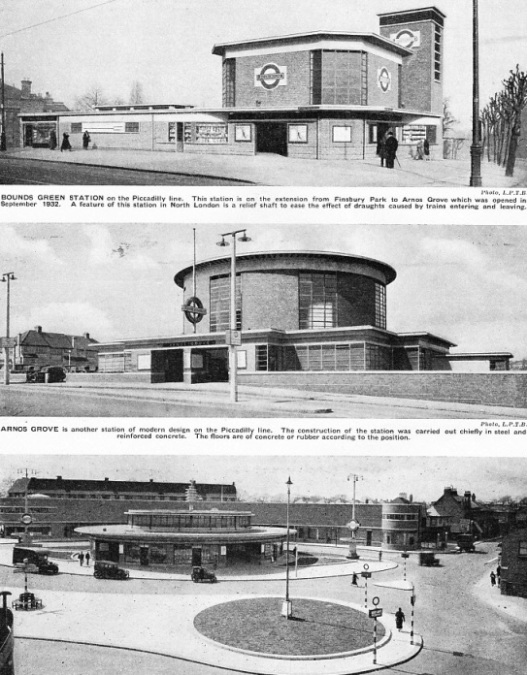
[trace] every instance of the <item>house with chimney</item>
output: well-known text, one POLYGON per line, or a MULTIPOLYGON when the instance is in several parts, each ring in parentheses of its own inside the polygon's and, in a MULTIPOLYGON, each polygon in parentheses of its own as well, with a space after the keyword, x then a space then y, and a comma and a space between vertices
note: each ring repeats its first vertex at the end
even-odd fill
POLYGON ((456 540, 459 535, 471 535, 476 539, 491 537, 499 534, 499 521, 497 515, 491 507, 476 500, 476 495, 467 489, 461 496, 455 487, 449 486, 444 488, 443 494, 437 501, 433 502, 427 511, 427 541, 445 542, 449 540, 456 540))
POLYGON ((98 370, 98 356, 95 347, 97 341, 90 337, 89 332, 82 335, 73 335, 43 331, 42 326, 35 326, 34 329, 18 334, 14 351, 14 361, 11 366, 15 371, 26 372, 31 367, 37 370, 43 366, 61 366, 70 372, 94 372, 98 370))
POLYGON ((32 81, 26 78, 21 82, 21 88, 5 84, 6 145, 8 149, 24 146, 39 147, 49 147, 50 134, 53 129, 57 134, 57 122, 49 118, 49 113, 56 112, 65 112, 70 109, 63 103, 55 101, 48 91, 44 95, 32 93, 32 81), (25 123, 21 122, 20 114, 31 114, 31 120, 25 123))

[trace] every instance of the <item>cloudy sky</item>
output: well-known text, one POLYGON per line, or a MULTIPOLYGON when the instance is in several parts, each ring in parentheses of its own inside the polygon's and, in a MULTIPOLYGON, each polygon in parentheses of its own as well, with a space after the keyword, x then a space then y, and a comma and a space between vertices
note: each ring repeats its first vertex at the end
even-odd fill
MULTIPOLYGON (((5 55, 7 83, 19 86, 22 78, 31 78, 35 92, 48 92, 69 105, 94 84, 99 84, 108 96, 127 100, 133 81, 141 81, 147 99, 152 102, 186 103, 215 107, 221 105, 221 57, 211 55, 212 44, 317 30, 337 30, 378 32, 377 13, 435 5, 447 15, 445 38, 445 95, 451 99, 453 113, 467 126, 471 117, 472 0, 438 0, 434 4, 417 0, 335 0, 325 3, 318 0, 173 0, 4 0, 0 6, 0 43, 5 55)), ((527 50, 527 4, 522 0, 479 0, 481 49, 481 101, 485 101, 501 88, 501 82, 518 62, 524 69, 527 50)))
POLYGON ((469 489, 480 500, 498 499, 506 495, 516 498, 527 496, 527 459, 520 458, 462 457, 432 457, 296 456, 194 456, 190 455, 158 456, 135 455, 123 457, 107 456, 0 456, 0 486, 22 476, 21 471, 28 467, 34 476, 44 477, 83 478, 121 480, 150 480, 184 482, 194 479, 200 482, 235 483, 242 498, 265 496, 283 499, 286 494, 286 482, 290 476, 293 483, 291 496, 352 496, 352 482, 346 479, 352 472, 360 476, 356 489, 357 499, 391 499, 403 492, 417 500, 432 501, 438 499, 446 486, 455 486, 460 494, 469 489))
MULTIPOLYGON (((341 252, 375 258, 392 265, 398 273, 397 279, 388 287, 388 329, 399 332, 427 331, 449 339, 458 345, 458 351, 510 351, 518 358, 527 357, 527 323, 524 318, 527 301, 527 228, 519 226, 481 226, 325 225, 323 229, 312 226, 250 226, 251 243, 239 245, 238 252, 303 249, 341 252)), ((87 332, 100 341, 131 337, 175 336, 182 332, 182 292, 173 282, 174 273, 192 263, 192 225, 148 224, 105 225, 100 224, 74 225, 31 224, 27 225, 3 225, 0 243, 1 272, 13 271, 18 279, 12 283, 11 304, 11 334, 17 334, 40 324, 46 331, 79 334, 87 332)), ((215 246, 221 232, 229 231, 229 225, 197 225, 197 260, 219 256, 226 251, 215 246)), ((0 332, 4 334, 5 285, 0 291, 0 332)))

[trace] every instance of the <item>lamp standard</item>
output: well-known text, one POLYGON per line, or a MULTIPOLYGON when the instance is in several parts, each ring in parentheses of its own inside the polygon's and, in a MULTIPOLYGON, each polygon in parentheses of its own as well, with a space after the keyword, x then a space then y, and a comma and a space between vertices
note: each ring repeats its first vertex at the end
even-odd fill
POLYGON ((473 138, 471 148, 471 169, 470 186, 479 187, 482 185, 481 169, 481 163, 483 151, 481 136, 480 121, 479 80, 479 28, 478 5, 478 0, 473 0, 473 113, 472 126, 473 138))
POLYGON ((6 151, 7 147, 6 138, 6 117, 5 94, 5 88, 4 65, 4 55, 2 51, 0 59, 1 61, 0 70, 1 68, 1 120, 0 143, 0 151, 6 151))
POLYGON ((10 333, 10 282, 16 280, 13 272, 6 273, 3 273, 1 281, 7 283, 7 293, 6 316, 6 341, 4 347, 4 384, 9 386, 10 363, 9 359, 10 351, 9 343, 10 333))
POLYGON ((285 599, 282 610, 282 615, 289 619, 292 617, 292 603, 289 594, 289 558, 290 530, 289 516, 290 504, 290 491, 292 483, 290 476, 287 482, 286 481, 287 489, 286 525, 287 530, 286 539, 286 582, 285 599))
POLYGON ((236 245, 237 235, 241 235, 237 240, 241 242, 247 242, 252 241, 246 234, 245 228, 230 232, 221 234, 222 240, 216 244, 222 247, 229 246, 229 242, 224 237, 231 237, 232 241, 231 258, 230 289, 230 329, 227 333, 227 343, 229 347, 229 371, 230 393, 230 400, 234 403, 238 401, 237 384, 237 357, 236 346, 241 344, 241 325, 238 332, 237 327, 236 300, 236 245))
POLYGON ((362 478, 362 477, 356 474, 350 474, 347 478, 347 480, 352 480, 353 482, 352 514, 352 519, 348 526, 350 528, 351 534, 348 556, 347 557, 351 559, 358 559, 359 557, 356 550, 356 532, 360 527, 360 523, 356 519, 356 484, 358 480, 362 478))

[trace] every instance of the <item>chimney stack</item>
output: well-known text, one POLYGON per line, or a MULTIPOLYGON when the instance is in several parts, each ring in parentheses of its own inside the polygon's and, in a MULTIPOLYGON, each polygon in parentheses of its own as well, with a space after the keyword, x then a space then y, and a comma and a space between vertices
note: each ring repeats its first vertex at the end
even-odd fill
POLYGON ((27 78, 25 78, 25 79, 21 81, 21 85, 22 97, 25 98, 30 98, 31 94, 31 91, 32 81, 27 78))

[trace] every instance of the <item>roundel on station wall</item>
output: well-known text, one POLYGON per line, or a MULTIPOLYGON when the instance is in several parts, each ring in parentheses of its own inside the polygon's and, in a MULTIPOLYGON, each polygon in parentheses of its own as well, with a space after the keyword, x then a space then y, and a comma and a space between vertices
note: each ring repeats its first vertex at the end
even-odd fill
POLYGON ((388 92, 391 88, 391 73, 386 69, 388 68, 384 67, 378 70, 378 84, 383 92, 388 92))
POLYGON ((420 31, 414 31, 405 28, 401 30, 397 33, 390 35, 390 39, 394 41, 403 47, 410 49, 419 47, 421 43, 421 35, 420 31))
POLYGON ((203 304, 199 298, 195 296, 191 296, 182 307, 182 310, 187 320, 194 325, 200 322, 206 314, 207 310, 203 308, 203 304))
POLYGON ((279 86, 287 85, 287 67, 278 65, 273 63, 267 63, 263 67, 255 69, 255 86, 260 86, 268 90, 272 90, 279 86))

